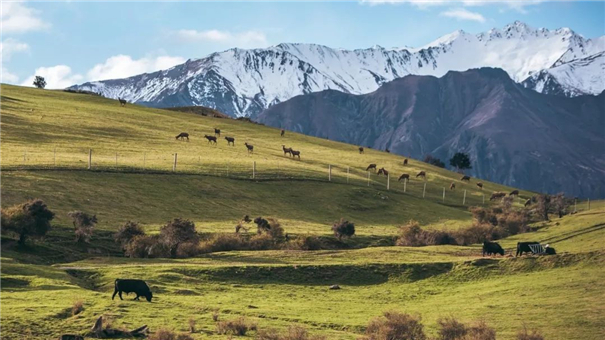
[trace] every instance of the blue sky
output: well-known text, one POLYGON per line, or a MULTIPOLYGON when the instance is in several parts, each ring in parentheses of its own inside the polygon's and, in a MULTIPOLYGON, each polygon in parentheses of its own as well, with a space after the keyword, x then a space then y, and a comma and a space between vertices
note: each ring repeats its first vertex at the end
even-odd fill
POLYGON ((170 67, 191 58, 197 58, 233 47, 249 48, 270 46, 283 42, 304 42, 351 49, 369 47, 377 44, 385 47, 422 46, 445 34, 461 29, 474 34, 495 27, 500 28, 516 20, 522 21, 533 27, 559 28, 568 27, 588 38, 605 35, 605 1, 577 2, 526 0, 509 1, 501 0, 452 1, 400 0, 366 0, 355 2, 152 2, 25 2, 9 3, 2 1, 1 19, 2 63, 2 82, 29 85, 34 74, 46 76, 50 88, 58 88, 91 80, 118 78, 170 67))

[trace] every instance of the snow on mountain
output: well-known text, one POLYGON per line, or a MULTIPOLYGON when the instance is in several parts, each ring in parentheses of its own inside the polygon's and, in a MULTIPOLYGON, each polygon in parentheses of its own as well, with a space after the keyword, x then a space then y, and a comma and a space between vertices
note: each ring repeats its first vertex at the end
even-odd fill
POLYGON ((605 87, 588 72, 598 66, 585 65, 581 67, 566 64, 585 59, 590 63, 587 57, 605 51, 605 36, 594 40, 586 39, 567 28, 555 30, 534 29, 519 21, 501 28, 474 35, 460 30, 442 37, 420 48, 401 48, 387 49, 377 46, 365 49, 347 50, 312 44, 285 43, 267 48, 246 50, 236 48, 213 54, 201 59, 189 60, 170 69, 123 79, 89 82, 72 88, 94 91, 113 98, 119 97, 150 106, 163 107, 200 105, 211 107, 235 116, 249 116, 260 112, 270 106, 298 95, 330 89, 353 94, 361 94, 375 91, 384 83, 409 74, 443 76, 449 71, 460 71, 485 66, 502 68, 518 83, 549 69, 554 70, 552 75, 563 87, 575 89, 564 93, 570 95, 601 92, 605 87), (576 73, 579 68, 587 71, 576 73))
POLYGON ((583 94, 589 94, 596 95, 602 92, 605 88, 605 52, 601 52, 585 58, 570 61, 533 74, 521 83, 526 87, 533 89, 539 92, 548 94, 569 96, 571 97, 583 94))

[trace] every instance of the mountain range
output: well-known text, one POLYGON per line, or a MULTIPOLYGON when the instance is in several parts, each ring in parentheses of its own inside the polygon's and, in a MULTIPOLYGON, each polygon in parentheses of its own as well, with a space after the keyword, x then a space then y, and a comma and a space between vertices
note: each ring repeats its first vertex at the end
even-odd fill
POLYGON ((411 74, 420 75, 443 76, 449 71, 461 71, 481 67, 496 67, 505 70, 513 80, 535 91, 571 97, 586 94, 597 95, 605 89, 605 35, 595 39, 586 39, 569 28, 553 30, 532 28, 517 20, 501 29, 494 29, 478 34, 456 31, 419 48, 386 48, 375 46, 371 48, 350 50, 331 48, 323 45, 285 43, 270 47, 249 50, 234 48, 199 59, 193 59, 169 69, 122 79, 95 81, 72 86, 71 89, 94 91, 111 98, 120 97, 132 102, 155 107, 207 106, 234 116, 248 116, 260 114, 263 110, 298 95, 331 89, 350 94, 363 94, 375 91, 385 83, 411 74))
POLYGON ((298 96, 269 108, 254 118, 262 123, 307 134, 384 150, 419 159, 429 154, 446 162, 455 153, 459 151, 469 153, 473 167, 468 173, 475 177, 539 192, 564 192, 569 195, 598 198, 605 198, 605 94, 570 97, 542 94, 517 83, 502 69, 482 68, 459 72, 450 71, 442 77, 409 75, 384 84, 376 92, 360 95, 329 90, 298 96))

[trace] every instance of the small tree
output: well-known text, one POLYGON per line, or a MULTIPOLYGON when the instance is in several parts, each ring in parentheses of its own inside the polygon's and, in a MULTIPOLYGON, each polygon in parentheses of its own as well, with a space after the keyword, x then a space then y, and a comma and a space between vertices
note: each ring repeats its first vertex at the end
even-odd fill
POLYGON ((127 221, 124 225, 120 227, 114 236, 114 240, 121 245, 123 249, 137 236, 144 236, 145 233, 142 227, 136 222, 131 221, 127 221))
POLYGON ((559 193, 559 194, 552 196, 551 197, 551 203, 552 207, 556 213, 557 213, 559 218, 563 217, 567 212, 567 208, 573 204, 573 200, 569 199, 565 197, 564 193, 559 193))
POLYGON ((460 152, 456 152, 449 162, 449 164, 459 170, 471 169, 472 167, 470 162, 470 158, 468 154, 460 152))
POLYGON ((45 203, 39 199, 34 199, 23 203, 1 210, 1 228, 3 233, 8 232, 16 234, 19 238, 18 243, 24 245, 28 237, 40 237, 45 235, 51 228, 50 221, 54 218, 55 214, 49 210, 45 203))
POLYGON ((550 196, 545 194, 540 194, 542 195, 538 195, 536 205, 536 211, 542 219, 542 220, 547 221, 549 220, 548 216, 549 210, 551 206, 551 198, 550 196))
POLYGON ((34 86, 40 89, 44 89, 47 84, 44 77, 40 76, 35 76, 35 79, 33 83, 34 86))
POLYGON ((343 218, 339 219, 341 220, 335 222, 332 227, 332 231, 333 231, 335 236, 340 240, 344 237, 350 237, 354 235, 355 233, 355 228, 354 223, 348 221, 343 218))
POLYGON ((445 168, 445 165, 440 159, 436 158, 429 154, 430 155, 426 155, 424 159, 424 162, 441 168, 445 168))
POLYGON ((72 211, 67 214, 73 219, 73 224, 75 229, 76 241, 79 242, 89 243, 93 233, 93 230, 97 222, 96 215, 90 215, 84 212, 80 211, 72 211))
POLYGON ((176 257, 179 244, 187 242, 199 242, 199 236, 196 231, 194 223, 186 219, 176 218, 162 227, 160 231, 160 241, 166 245, 169 248, 171 257, 176 257))

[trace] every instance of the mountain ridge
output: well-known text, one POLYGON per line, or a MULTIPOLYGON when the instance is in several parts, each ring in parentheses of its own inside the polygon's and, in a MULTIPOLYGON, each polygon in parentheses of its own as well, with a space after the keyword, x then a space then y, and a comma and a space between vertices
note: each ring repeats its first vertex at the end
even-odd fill
MULTIPOLYGON (((170 69, 123 79, 96 81, 74 86, 70 88, 98 92, 109 98, 121 97, 133 102, 156 107, 191 106, 207 106, 234 116, 252 116, 277 103, 287 100, 297 95, 332 89, 354 94, 370 93, 386 82, 411 74, 441 76, 451 70, 460 71, 483 66, 503 68, 517 82, 522 82, 540 72, 605 51, 605 36, 593 39, 586 39, 567 28, 558 30, 534 29, 518 21, 499 29, 495 29, 474 35, 460 30, 440 38, 420 48, 402 48, 386 49, 382 47, 349 50, 332 48, 318 44, 284 43, 266 48, 248 49, 235 48, 211 54, 203 58, 189 60, 170 69)), ((569 96, 600 93, 605 87, 601 79, 588 77, 583 71, 582 77, 555 77, 561 90, 551 92, 569 96)), ((528 81, 525 86, 538 90, 544 89, 538 81, 528 81)), ((600 67, 604 71, 605 66, 598 64, 596 70, 600 67)))

